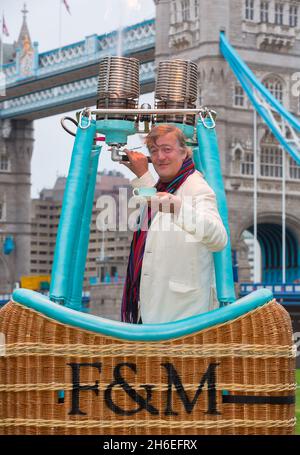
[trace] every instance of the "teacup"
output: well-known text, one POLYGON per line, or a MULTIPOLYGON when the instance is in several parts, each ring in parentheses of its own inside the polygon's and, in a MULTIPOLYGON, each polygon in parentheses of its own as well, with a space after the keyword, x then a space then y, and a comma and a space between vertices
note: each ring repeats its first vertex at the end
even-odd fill
POLYGON ((157 193, 157 189, 154 187, 142 187, 138 188, 134 188, 133 190, 133 194, 134 196, 149 197, 153 196, 157 193))

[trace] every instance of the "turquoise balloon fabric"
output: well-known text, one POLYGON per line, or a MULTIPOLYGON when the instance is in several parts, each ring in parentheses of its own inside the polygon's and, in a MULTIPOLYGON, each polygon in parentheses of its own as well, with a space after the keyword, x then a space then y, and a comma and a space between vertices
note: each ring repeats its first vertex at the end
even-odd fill
POLYGON ((84 210, 88 185, 90 165, 90 159, 96 128, 96 122, 92 121, 88 127, 88 119, 83 117, 82 122, 84 129, 79 127, 77 131, 64 195, 56 242, 52 272, 50 291, 50 296, 51 300, 65 304, 70 293, 70 286, 72 279, 74 256, 75 249, 79 242, 82 217, 84 210))
POLYGON ((231 304, 221 308, 177 321, 157 324, 133 324, 115 321, 76 311, 57 304, 52 302, 46 297, 34 291, 23 289, 18 289, 13 292, 13 300, 18 303, 37 311, 52 319, 64 324, 97 333, 118 338, 122 340, 139 341, 156 341, 169 340, 195 333, 226 322, 231 321, 265 304, 273 299, 273 295, 271 291, 267 289, 262 289, 255 291, 231 304))
POLYGON ((69 292, 67 299, 67 306, 74 309, 82 310, 82 297, 84 274, 88 249, 93 205, 98 167, 99 158, 101 150, 101 146, 94 146, 91 153, 86 195, 86 199, 82 216, 78 244, 75 246, 72 264, 72 271, 70 275, 69 292))
MULTIPOLYGON (((230 234, 228 220, 228 211, 225 191, 223 182, 218 142, 215 128, 206 128, 202 121, 199 120, 197 127, 198 149, 194 149, 195 165, 200 165, 199 171, 203 172, 205 180, 214 191, 216 195, 217 203, 219 212, 228 235, 228 241, 227 245, 223 251, 214 253, 214 260, 216 279, 217 296, 221 306, 236 301, 234 287, 233 270, 232 263, 230 234)), ((209 119, 205 119, 206 126, 211 126, 213 122, 209 119)))

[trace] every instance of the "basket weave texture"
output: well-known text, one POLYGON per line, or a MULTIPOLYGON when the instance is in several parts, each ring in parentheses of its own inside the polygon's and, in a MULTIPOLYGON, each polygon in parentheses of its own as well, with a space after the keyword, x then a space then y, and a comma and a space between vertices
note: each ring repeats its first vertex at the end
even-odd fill
POLYGON ((154 342, 141 342, 122 340, 64 325, 22 305, 10 301, 0 312, 0 330, 5 336, 5 349, 0 356, 0 434, 89 434, 120 435, 159 434, 163 435, 206 434, 212 435, 235 434, 293 434, 295 427, 295 351, 292 340, 292 331, 290 318, 284 307, 272 301, 232 321, 176 339, 154 342))

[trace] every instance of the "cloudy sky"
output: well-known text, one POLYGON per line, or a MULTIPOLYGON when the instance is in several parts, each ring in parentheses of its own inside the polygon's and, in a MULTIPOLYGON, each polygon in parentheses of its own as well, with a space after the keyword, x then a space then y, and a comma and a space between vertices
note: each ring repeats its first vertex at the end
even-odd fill
MULTIPOLYGON (((103 34, 124 26, 130 25, 155 16, 154 0, 67 0, 71 13, 70 15, 64 6, 60 6, 60 0, 26 0, 27 11, 27 20, 32 41, 37 41, 39 45, 39 52, 45 51, 81 40, 86 36, 96 33, 103 34)), ((32 164, 32 197, 37 197, 40 189, 53 186, 57 175, 67 175, 73 142, 72 138, 63 131, 59 122, 61 115, 35 121, 35 143, 32 164)), ((22 22, 23 0, 1 0, 0 4, 4 14, 7 27, 10 35, 4 38, 4 42, 12 42, 18 38, 22 22)), ((99 170, 106 169, 115 169, 120 170, 131 179, 134 175, 124 166, 112 162, 108 154, 104 151, 100 159, 99 170)), ((141 98, 141 102, 152 101, 153 95, 149 94, 141 98)), ((139 145, 140 138, 132 138, 131 145, 139 145)), ((74 113, 67 113, 63 115, 71 115, 74 113)))

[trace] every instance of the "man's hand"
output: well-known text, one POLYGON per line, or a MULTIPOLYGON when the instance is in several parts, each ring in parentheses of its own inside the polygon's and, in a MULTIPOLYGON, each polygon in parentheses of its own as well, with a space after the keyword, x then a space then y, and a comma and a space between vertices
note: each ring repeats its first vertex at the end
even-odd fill
POLYGON ((173 213, 178 216, 180 210, 181 204, 181 198, 177 196, 170 193, 164 192, 158 192, 153 196, 152 196, 150 201, 147 203, 151 205, 152 210, 158 210, 162 212, 169 213, 173 213))
POLYGON ((142 177, 148 170, 148 160, 146 155, 140 152, 132 151, 130 151, 126 149, 123 150, 127 155, 130 163, 121 161, 119 162, 124 165, 130 169, 138 178, 142 177))

